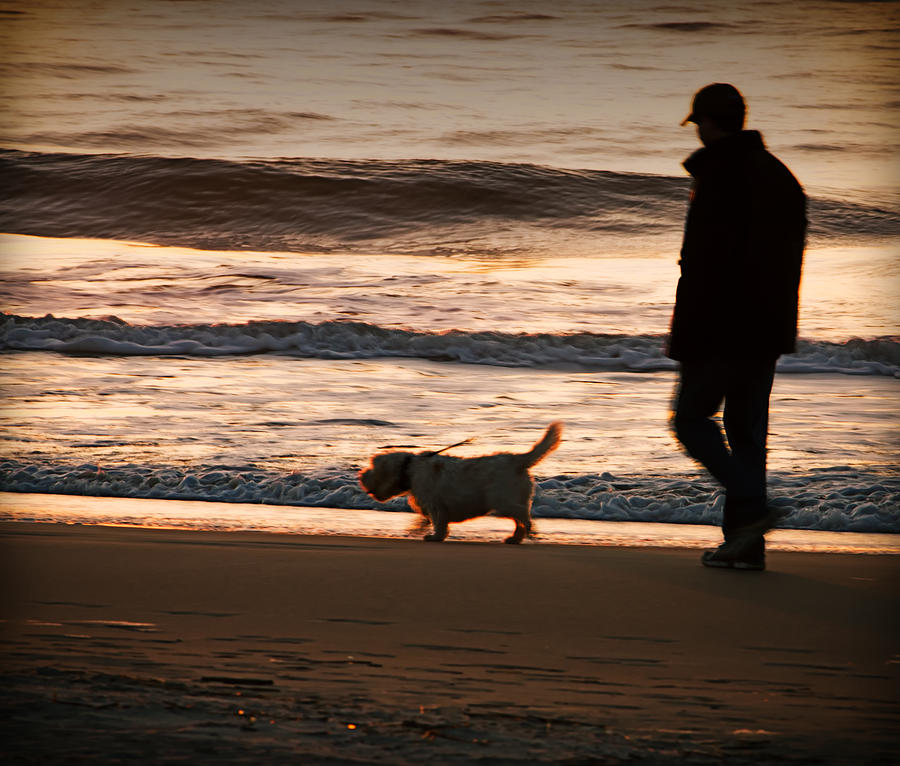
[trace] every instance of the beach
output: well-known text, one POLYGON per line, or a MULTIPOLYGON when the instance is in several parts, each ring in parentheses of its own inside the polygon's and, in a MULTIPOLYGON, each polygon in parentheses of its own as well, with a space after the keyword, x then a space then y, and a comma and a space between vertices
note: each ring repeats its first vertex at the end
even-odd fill
POLYGON ((7 763, 498 763, 891 763, 897 752, 898 613, 897 608, 898 556, 772 552, 764 573, 702 569, 695 550, 455 542, 433 545, 411 540, 5 522, 3 526, 3 724, 7 763))

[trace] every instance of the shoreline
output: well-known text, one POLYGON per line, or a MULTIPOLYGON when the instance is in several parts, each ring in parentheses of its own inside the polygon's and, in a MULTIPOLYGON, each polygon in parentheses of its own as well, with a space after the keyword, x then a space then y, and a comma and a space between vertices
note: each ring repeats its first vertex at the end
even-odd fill
POLYGON ((893 556, 771 552, 768 572, 752 573, 703 569, 692 550, 550 545, 508 546, 463 541, 433 545, 411 540, 2 522, 0 530, 4 554, 2 725, 16 763, 60 763, 91 755, 93 762, 172 762, 190 755, 195 761, 225 763, 471 763, 579 762, 680 763, 888 763, 900 744, 897 728, 900 620, 896 608, 900 560, 893 556))
MULTIPOLYGON (((409 535, 418 516, 409 512, 190 500, 105 497, 81 495, 0 492, 0 522, 92 525, 237 533, 258 532, 381 539, 418 539, 420 534, 409 535)), ((537 545, 704 549, 721 543, 721 528, 705 524, 661 523, 638 521, 608 521, 556 518, 535 518, 537 536, 524 544, 537 545)), ((817 530, 775 529, 768 536, 769 551, 900 555, 900 535, 881 533, 836 532, 817 530)), ((483 517, 452 525, 447 542, 498 542, 509 534, 511 521, 490 517, 483 517)))

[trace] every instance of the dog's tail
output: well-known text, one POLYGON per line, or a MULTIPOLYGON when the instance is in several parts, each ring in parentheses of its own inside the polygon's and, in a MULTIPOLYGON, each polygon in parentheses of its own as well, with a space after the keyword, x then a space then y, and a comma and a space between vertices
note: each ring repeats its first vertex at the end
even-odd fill
POLYGON ((529 468, 539 462, 550 452, 557 448, 561 439, 562 429, 562 423, 557 421, 550 424, 541 440, 535 444, 529 452, 519 455, 524 468, 529 468))

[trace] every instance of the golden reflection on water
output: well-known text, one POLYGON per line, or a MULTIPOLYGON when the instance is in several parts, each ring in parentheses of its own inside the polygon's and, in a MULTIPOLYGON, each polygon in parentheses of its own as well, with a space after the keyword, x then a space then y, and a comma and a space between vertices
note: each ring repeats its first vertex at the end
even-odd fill
MULTIPOLYGON (((44 459, 108 464, 142 462, 155 465, 253 464, 284 471, 361 466, 373 452, 388 445, 409 445, 414 449, 436 449, 475 435, 477 441, 454 451, 461 456, 528 449, 548 422, 559 418, 567 423, 563 446, 542 464, 540 475, 564 473, 691 473, 697 469, 672 438, 668 424, 674 373, 594 373, 446 364, 416 360, 333 361, 265 356, 220 359, 71 357, 25 353, 6 354, 0 377, 4 398, 0 414, 0 436, 8 456, 44 455, 44 459)), ((808 470, 827 465, 890 465, 900 460, 900 444, 896 428, 900 412, 896 381, 885 377, 832 375, 778 375, 772 397, 770 455, 771 470, 808 470)))
MULTIPOLYGON (((667 331, 678 275, 677 248, 644 257, 565 255, 549 258, 311 254, 204 251, 117 241, 60 239, 0 234, 5 286, 1 310, 30 316, 101 317, 113 315, 138 324, 235 323, 259 320, 360 321, 386 327, 439 331, 454 329, 512 332, 662 334, 667 331)), ((808 248, 801 287, 800 336, 821 341, 900 334, 900 260, 895 246, 858 246, 808 248)))

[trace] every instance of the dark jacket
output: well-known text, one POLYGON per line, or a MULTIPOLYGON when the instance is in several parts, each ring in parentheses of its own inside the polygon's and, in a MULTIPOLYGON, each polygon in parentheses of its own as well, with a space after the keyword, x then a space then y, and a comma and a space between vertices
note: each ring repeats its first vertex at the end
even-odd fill
POLYGON ((694 179, 681 253, 681 275, 678 284, 667 355, 676 360, 700 360, 714 358, 774 357, 795 351, 797 327, 798 295, 807 222, 805 193, 790 171, 767 150, 758 131, 743 131, 721 139, 695 152, 683 164, 694 179))

